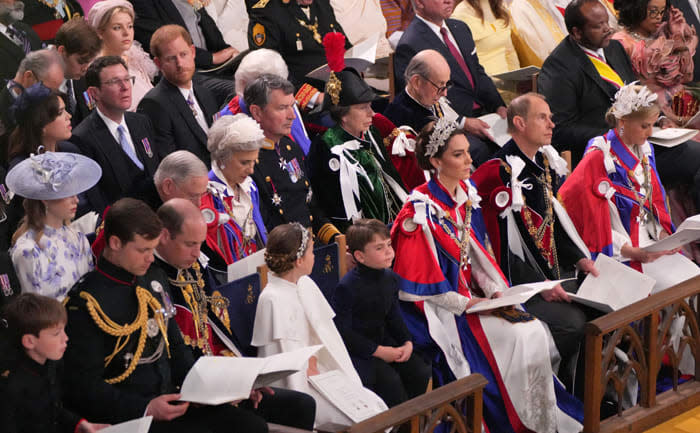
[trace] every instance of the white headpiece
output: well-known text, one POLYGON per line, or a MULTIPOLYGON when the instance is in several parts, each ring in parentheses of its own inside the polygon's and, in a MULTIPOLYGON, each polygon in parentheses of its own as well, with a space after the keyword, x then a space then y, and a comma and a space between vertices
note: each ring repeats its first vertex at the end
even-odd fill
POLYGON ((457 123, 443 116, 436 121, 433 132, 430 134, 429 141, 425 149, 425 157, 433 157, 438 151, 440 147, 446 144, 447 140, 453 132, 458 127, 457 123))
POLYGON ((640 82, 636 81, 620 88, 615 95, 615 100, 612 106, 613 110, 612 113, 618 119, 628 115, 642 108, 650 107, 657 99, 658 95, 651 91, 645 86, 641 86, 638 92, 636 88, 640 82))
POLYGON ((303 257, 308 245, 310 237, 309 230, 299 223, 294 223, 295 226, 301 230, 302 237, 300 245, 296 253, 296 259, 300 259, 303 257))

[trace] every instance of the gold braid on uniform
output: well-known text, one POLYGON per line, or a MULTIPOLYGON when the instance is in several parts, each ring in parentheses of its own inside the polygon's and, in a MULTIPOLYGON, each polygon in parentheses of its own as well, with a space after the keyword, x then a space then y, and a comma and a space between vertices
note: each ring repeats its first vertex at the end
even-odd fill
POLYGON ((120 325, 110 319, 102 309, 96 299, 87 292, 81 292, 80 297, 86 300, 86 305, 88 312, 95 323, 103 332, 118 338, 114 351, 105 358, 105 368, 128 343, 132 334, 140 330, 139 338, 136 350, 126 370, 118 376, 104 381, 109 384, 121 383, 133 373, 143 353, 147 337, 148 307, 153 311, 168 351, 168 357, 170 357, 169 346, 167 338, 167 332, 160 302, 147 290, 137 285, 136 292, 139 307, 137 316, 132 324, 120 325))
POLYGON ((192 343, 188 336, 182 334, 187 343, 200 349, 207 355, 212 355, 213 351, 209 342, 210 334, 208 323, 208 318, 209 306, 225 312, 222 322, 225 326, 229 327, 228 309, 229 300, 223 296, 217 295, 207 296, 204 291, 205 283, 201 272, 199 263, 196 262, 191 266, 195 273, 194 281, 188 271, 181 272, 175 280, 170 279, 169 282, 180 289, 192 315, 196 336, 196 341, 192 343))

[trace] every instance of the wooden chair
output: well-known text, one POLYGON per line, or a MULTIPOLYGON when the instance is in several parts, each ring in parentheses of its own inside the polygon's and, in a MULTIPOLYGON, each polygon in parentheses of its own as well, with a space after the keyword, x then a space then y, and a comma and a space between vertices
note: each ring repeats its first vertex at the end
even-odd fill
POLYGON ((396 93, 396 87, 394 69, 394 54, 393 52, 389 54, 388 68, 389 90, 389 102, 393 101, 396 93))
POLYGON ((251 342, 257 304, 261 289, 261 278, 259 274, 255 273, 241 278, 221 286, 217 287, 214 293, 225 297, 229 300, 228 315, 228 319, 231 332, 235 335, 238 340, 238 348, 244 356, 256 356, 257 351, 255 347, 251 346, 251 342))

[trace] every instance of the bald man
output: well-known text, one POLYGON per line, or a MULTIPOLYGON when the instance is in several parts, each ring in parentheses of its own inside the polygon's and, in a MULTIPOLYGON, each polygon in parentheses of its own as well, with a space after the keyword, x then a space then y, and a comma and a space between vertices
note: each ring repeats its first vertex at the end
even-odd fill
POLYGON ((398 126, 410 126, 417 134, 430 121, 445 116, 455 121, 467 132, 467 136, 470 143, 470 152, 475 167, 489 159, 497 148, 489 131, 488 125, 480 119, 461 116, 453 109, 447 97, 447 92, 451 84, 451 71, 448 63, 438 51, 429 49, 418 52, 411 60, 406 68, 404 75, 406 86, 393 100, 387 107, 383 114, 398 126))
MULTIPOLYGON (((176 313, 175 319, 182 333, 185 343, 191 347, 194 357, 216 355, 231 356, 250 355, 228 322, 228 300, 217 293, 206 266, 207 259, 200 251, 200 246, 206 240, 207 227, 199 208, 190 200, 182 198, 173 198, 161 206, 157 212, 164 228, 155 252, 155 261, 151 267, 157 267, 166 274, 170 285, 170 291, 176 313)), ((252 417, 259 416, 270 422, 308 430, 314 427, 315 402, 309 395, 294 391, 267 388, 263 390, 254 390, 249 399, 240 405, 252 417)))

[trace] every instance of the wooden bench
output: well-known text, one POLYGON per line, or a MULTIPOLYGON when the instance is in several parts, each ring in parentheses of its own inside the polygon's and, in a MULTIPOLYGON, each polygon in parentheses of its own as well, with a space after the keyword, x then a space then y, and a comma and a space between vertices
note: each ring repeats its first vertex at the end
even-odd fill
POLYGON ((584 412, 584 433, 613 432, 641 432, 678 415, 700 404, 700 365, 698 361, 700 352, 700 330, 698 326, 700 315, 698 308, 700 289, 700 277, 696 277, 615 312, 610 313, 587 324, 585 332, 586 355, 585 366, 586 370, 584 412), (618 413, 604 420, 600 421, 600 405, 607 386, 611 381, 619 400, 633 371, 639 382, 639 404, 626 410, 618 409, 618 413), (695 360, 695 378, 683 384, 678 384, 680 356, 685 347, 689 347, 695 360), (673 388, 657 395, 656 386, 661 363, 666 354, 669 358, 673 374, 672 378, 673 388), (686 317, 678 351, 673 350, 669 337, 672 318, 679 315, 686 317), (616 358, 614 350, 622 342, 630 361, 623 363, 616 358))
POLYGON ((414 398, 362 422, 355 424, 345 431, 349 433, 383 433, 386 429, 406 424, 410 426, 411 433, 426 432, 432 432, 439 423, 448 421, 454 423, 454 433, 481 432, 483 402, 482 398, 483 388, 489 383, 481 374, 473 374, 414 398))

